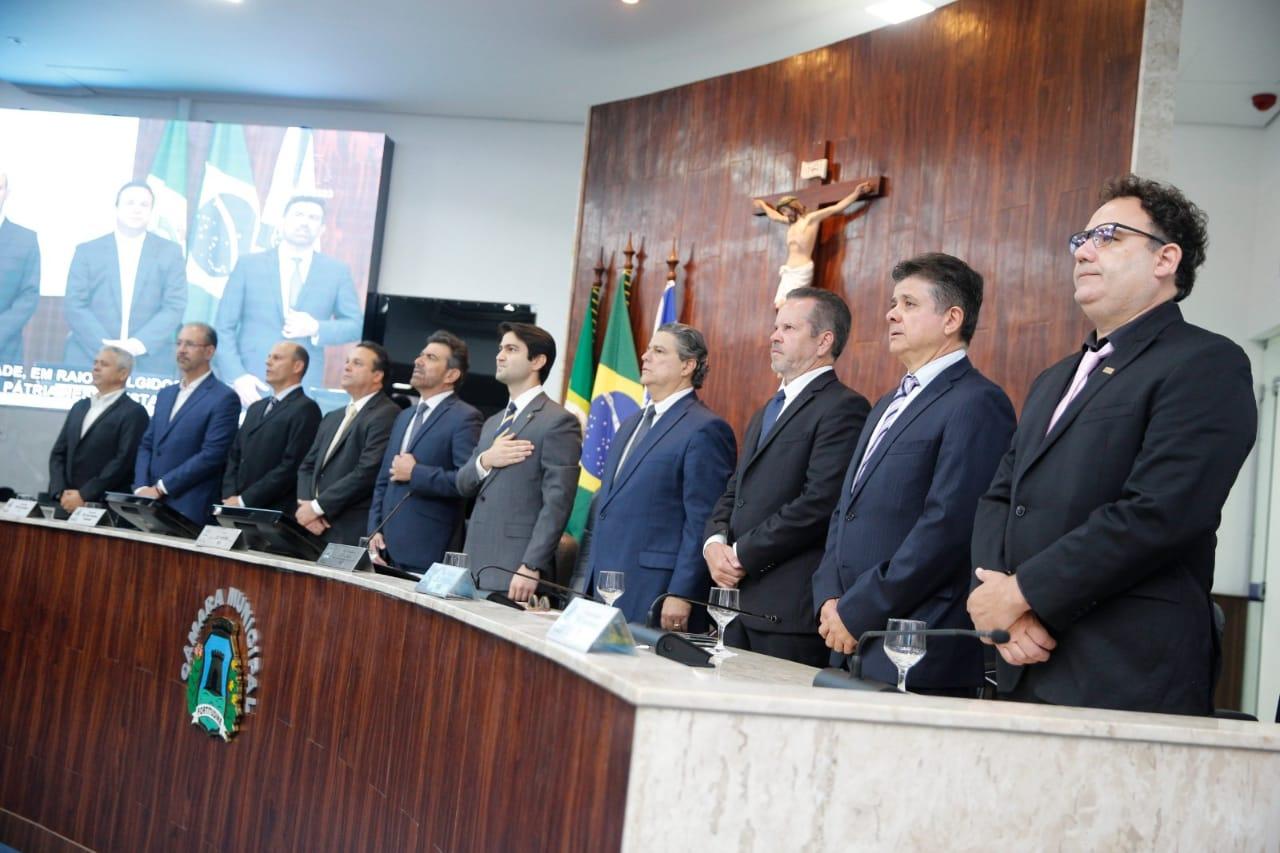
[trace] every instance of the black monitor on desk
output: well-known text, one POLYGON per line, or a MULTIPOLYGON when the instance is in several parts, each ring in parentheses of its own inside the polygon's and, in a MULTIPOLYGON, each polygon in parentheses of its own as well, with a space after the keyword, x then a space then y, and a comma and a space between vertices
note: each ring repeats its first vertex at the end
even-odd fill
POLYGON ((190 520, 160 500, 126 493, 108 492, 105 498, 108 507, 140 530, 187 539, 197 539, 201 530, 201 526, 190 520))
POLYGON ((310 561, 314 561, 324 551, 325 543, 280 510, 222 505, 214 505, 213 510, 214 518, 221 526, 240 530, 245 543, 248 549, 310 561))

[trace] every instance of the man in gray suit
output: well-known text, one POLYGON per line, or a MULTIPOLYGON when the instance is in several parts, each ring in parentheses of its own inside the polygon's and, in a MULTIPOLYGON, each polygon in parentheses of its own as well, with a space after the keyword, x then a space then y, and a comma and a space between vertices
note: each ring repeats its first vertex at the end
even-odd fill
POLYGON ((548 398, 541 388, 556 358, 555 341, 547 331, 531 324, 508 322, 499 325, 501 341, 496 359, 496 379, 508 387, 510 398, 508 406, 485 421, 476 450, 457 475, 457 488, 464 497, 476 497, 464 546, 479 588, 486 590, 506 590, 509 598, 524 602, 537 589, 537 579, 552 568, 554 554, 568 519, 576 491, 582 434, 577 418, 548 398), (483 568, 492 565, 520 573, 518 577, 483 568))

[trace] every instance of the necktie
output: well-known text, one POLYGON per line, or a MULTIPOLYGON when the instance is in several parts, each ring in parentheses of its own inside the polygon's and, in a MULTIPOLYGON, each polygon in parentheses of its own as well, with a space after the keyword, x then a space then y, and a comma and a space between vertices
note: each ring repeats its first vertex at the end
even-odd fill
POLYGON ((511 401, 507 408, 503 419, 500 423, 496 435, 501 435, 505 432, 509 431, 513 426, 516 418, 516 405, 514 401, 511 401))
POLYGON ((354 401, 348 405, 345 416, 333 438, 327 450, 321 465, 321 467, 325 466, 335 450, 348 427, 355 418, 358 411, 354 401))
POLYGON ((786 400, 785 392, 780 388, 766 405, 764 410, 759 438, 757 443, 757 447, 763 444, 765 439, 774 426, 786 400))
POLYGON ((278 401, 274 395, 269 401, 267 406, 263 414, 264 419, 270 414, 278 401))
POLYGON ((645 408, 640 424, 628 443, 618 467, 618 473, 622 472, 626 464, 632 457, 634 452, 640 445, 652 427, 656 410, 654 404, 649 404, 645 408))
POLYGON ((402 453, 406 452, 416 438, 427 416, 429 410, 425 401, 421 401, 417 406, 417 410, 405 435, 401 448, 402 453))
POLYGON ((302 258, 293 258, 293 271, 290 279, 289 294, 289 309, 296 309, 297 300, 301 290, 303 283, 301 268, 302 258))
POLYGON ((1112 344, 1108 342, 1097 350, 1086 350, 1077 368, 1072 382, 1067 391, 1053 412, 1046 434, 1050 432, 1068 406, 1083 389, 1089 377, 1097 368, 1102 360, 1114 352, 1112 344))
POLYGON ((894 397, 881 419, 874 432, 856 472, 853 485, 857 485, 861 478, 868 462, 882 439, 906 405, 908 395, 920 384, 914 375, 908 373, 902 380, 894 397))

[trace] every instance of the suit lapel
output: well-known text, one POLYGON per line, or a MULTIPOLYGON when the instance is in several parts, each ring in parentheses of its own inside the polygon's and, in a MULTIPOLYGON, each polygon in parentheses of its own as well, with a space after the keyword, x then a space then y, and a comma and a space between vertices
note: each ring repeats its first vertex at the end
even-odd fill
MULTIPOLYGON (((372 398, 368 400, 351 421, 344 432, 338 437, 338 441, 331 453, 328 453, 328 459, 322 462, 321 471, 336 458, 362 421, 367 418, 370 414, 379 404, 379 398, 376 393, 372 398)), ((340 429, 342 420, 338 420, 340 429)))
MULTIPOLYGON (((970 363, 966 357, 945 370, 925 387, 916 398, 912 400, 892 424, 873 451, 867 463, 862 477, 853 488, 853 499, 857 497, 891 447, 912 422, 951 389, 952 385, 970 369, 970 363)), ((887 399, 892 400, 892 394, 887 399)))
MULTIPOLYGON (((272 302, 275 307, 277 316, 281 324, 284 324, 285 312, 282 295, 283 283, 280 278, 281 273, 279 249, 275 248, 266 254, 265 259, 270 264, 267 273, 267 279, 275 284, 272 293, 272 302)), ((302 294, 299 290, 299 299, 302 294)))
POLYGON ((688 395, 675 403, 637 444, 631 448, 622 464, 621 472, 615 472, 614 486, 605 502, 607 504, 632 476, 650 451, 687 413, 692 406, 698 402, 696 392, 688 395))
MULTIPOLYGON (((422 426, 416 435, 411 437, 408 452, 412 453, 425 436, 444 415, 453 404, 457 396, 456 392, 443 400, 429 412, 422 426)), ((406 429, 412 428, 413 420, 411 415, 406 429)))
MULTIPOLYGON (((549 399, 544 392, 537 395, 517 415, 516 422, 511 431, 512 437, 518 437, 541 410, 549 399)), ((485 448, 491 447, 497 435, 497 430, 505 414, 501 411, 490 419, 492 423, 492 429, 487 422, 482 437, 482 443, 485 448)), ((482 480, 477 493, 484 491, 497 477, 506 468, 490 469, 489 474, 482 480)))
MULTIPOLYGON (((1052 415, 1066 390, 1079 364, 1079 359, 1070 359, 1062 365, 1066 377, 1062 382, 1060 393, 1045 403, 1034 424, 1038 431, 1032 436, 1043 436, 1021 469, 1024 473, 1058 441, 1101 390, 1124 374, 1125 369, 1153 344, 1161 332, 1176 319, 1181 319, 1180 312, 1165 323, 1141 330, 1146 334, 1137 335, 1131 340, 1125 342, 1123 349, 1106 358, 1091 374, 1079 394, 1071 402, 1046 436, 1044 432, 1052 415)), ((1055 382, 1048 386, 1054 387, 1059 383, 1055 382)))
MULTIPOLYGON (((160 439, 162 440, 179 421, 189 414, 211 387, 211 383, 217 380, 210 374, 206 374, 207 378, 200 383, 191 393, 180 409, 172 416, 164 426, 160 439)), ((177 394, 173 398, 176 405, 177 394)))
POLYGON ((129 333, 132 335, 139 308, 146 303, 139 300, 145 300, 152 297, 142 292, 155 261, 156 238, 148 233, 144 237, 134 278, 133 292, 131 296, 129 333))
MULTIPOLYGON (((81 431, 84 419, 87 415, 90 407, 87 398, 83 407, 78 403, 74 406, 68 416, 67 434, 67 460, 69 465, 74 459, 77 447, 81 440, 81 431)), ((93 427, 104 418, 108 412, 104 412, 86 433, 91 432, 93 427)))
POLYGON ((813 379, 796 398, 782 412, 768 434, 761 444, 758 437, 763 425, 763 407, 759 410, 758 417, 754 417, 751 424, 754 430, 750 435, 744 437, 745 447, 753 448, 744 469, 750 467, 763 452, 785 428, 788 423, 820 392, 836 379, 833 369, 813 379))
MULTIPOLYGON (((259 401, 252 404, 246 416, 245 423, 243 428, 247 436, 253 434, 265 423, 267 406, 270 405, 270 398, 264 401, 259 401)), ((280 415, 282 410, 291 403, 293 397, 300 393, 300 390, 294 392, 279 402, 273 411, 273 416, 280 415)))

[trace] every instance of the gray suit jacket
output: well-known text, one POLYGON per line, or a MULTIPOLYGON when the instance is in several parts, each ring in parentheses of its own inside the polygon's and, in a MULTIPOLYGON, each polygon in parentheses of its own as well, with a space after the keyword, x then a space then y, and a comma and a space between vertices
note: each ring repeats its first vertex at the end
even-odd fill
MULTIPOLYGON (((581 429, 576 417, 541 393, 520 413, 513 431, 516 436, 534 443, 533 454, 521 463, 492 470, 482 481, 475 465, 480 454, 492 445, 504 413, 500 411, 484 423, 477 448, 457 476, 457 488, 464 497, 476 497, 468 525, 465 547, 473 574, 479 575, 484 566, 497 565, 513 571, 523 564, 548 576, 558 544, 570 514, 576 492, 581 445, 581 429)), ((489 590, 507 590, 511 576, 491 570, 479 578, 479 588, 489 590)))

